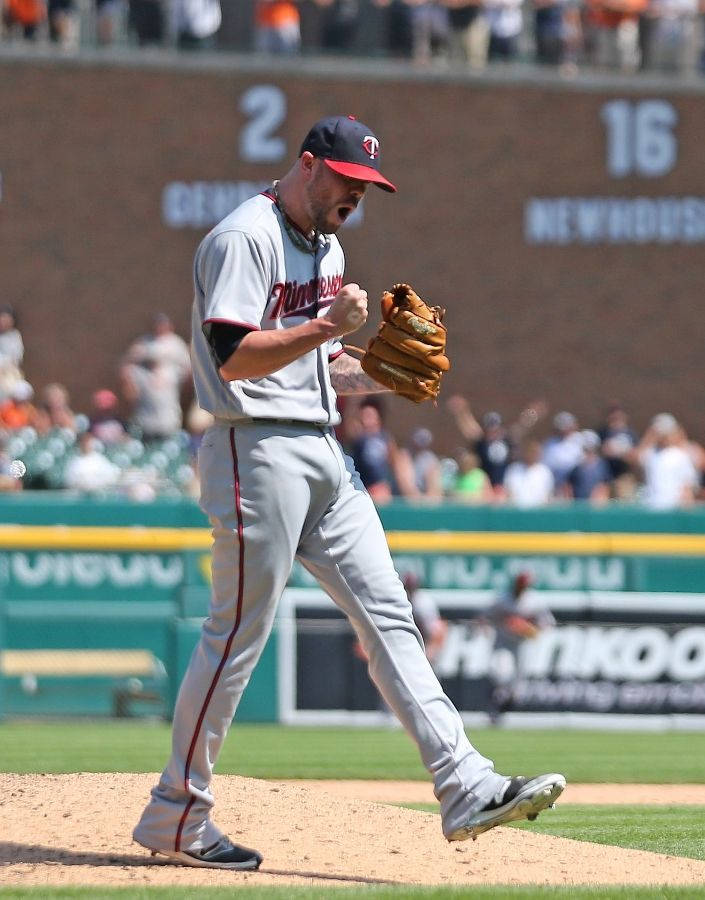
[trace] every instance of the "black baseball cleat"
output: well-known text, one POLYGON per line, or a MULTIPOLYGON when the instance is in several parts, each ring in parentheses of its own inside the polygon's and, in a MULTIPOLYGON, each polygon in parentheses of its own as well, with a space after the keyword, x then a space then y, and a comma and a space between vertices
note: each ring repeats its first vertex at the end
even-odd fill
POLYGON ((258 869, 263 859, 262 855, 258 852, 232 843, 228 837, 223 836, 214 845, 199 851, 156 850, 150 847, 153 856, 160 855, 166 856, 178 863, 189 866, 245 871, 258 869))
POLYGON ((547 774, 528 778, 521 776, 508 778, 494 797, 484 808, 474 815, 462 826, 447 837, 447 841, 458 841, 470 838, 474 840, 481 834, 497 826, 524 819, 533 821, 542 810, 553 806, 554 802, 566 786, 565 776, 558 774, 547 774))

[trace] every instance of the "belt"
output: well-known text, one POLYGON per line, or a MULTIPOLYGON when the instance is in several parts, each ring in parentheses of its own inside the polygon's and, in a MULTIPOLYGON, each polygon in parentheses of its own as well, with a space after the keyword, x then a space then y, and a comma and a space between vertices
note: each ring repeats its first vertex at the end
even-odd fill
POLYGON ((264 425, 276 425, 295 426, 299 427, 303 426, 315 428, 329 428, 327 424, 289 418, 252 417, 235 420, 216 419, 217 423, 228 427, 253 424, 264 425))

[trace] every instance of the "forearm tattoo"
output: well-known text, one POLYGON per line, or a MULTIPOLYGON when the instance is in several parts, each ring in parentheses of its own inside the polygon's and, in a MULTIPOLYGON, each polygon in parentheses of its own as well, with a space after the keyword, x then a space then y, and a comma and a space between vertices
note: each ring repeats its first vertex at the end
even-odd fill
POLYGON ((378 393, 389 391, 386 387, 373 380, 362 371, 360 361, 345 353, 343 353, 330 363, 331 384, 338 395, 378 393))

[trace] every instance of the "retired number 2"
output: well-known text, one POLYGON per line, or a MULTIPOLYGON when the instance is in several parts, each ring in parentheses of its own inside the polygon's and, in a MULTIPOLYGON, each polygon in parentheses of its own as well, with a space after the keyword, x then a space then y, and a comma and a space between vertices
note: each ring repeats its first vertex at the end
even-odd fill
POLYGON ((278 137, 275 133, 286 117, 286 97, 281 89, 273 85, 256 85, 246 91, 242 96, 240 102, 240 109, 249 119, 240 134, 240 158, 246 162, 263 163, 278 162, 286 156, 286 142, 282 137, 278 137))

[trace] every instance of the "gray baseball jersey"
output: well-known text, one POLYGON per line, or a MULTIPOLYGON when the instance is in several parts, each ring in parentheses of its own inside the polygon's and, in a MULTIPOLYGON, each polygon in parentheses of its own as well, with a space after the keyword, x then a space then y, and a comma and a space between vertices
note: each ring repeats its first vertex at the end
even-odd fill
POLYGON ((325 314, 343 283, 344 253, 335 235, 320 240, 315 254, 302 252, 291 243, 282 224, 282 215, 270 194, 264 193, 246 201, 210 232, 197 250, 194 267, 194 284, 192 362, 198 403, 220 420, 235 421, 245 418, 286 418, 327 425, 340 422, 329 374, 329 361, 343 351, 339 339, 327 342, 266 377, 226 382, 219 375, 206 334, 210 323, 229 323, 253 330, 284 329, 325 314))

